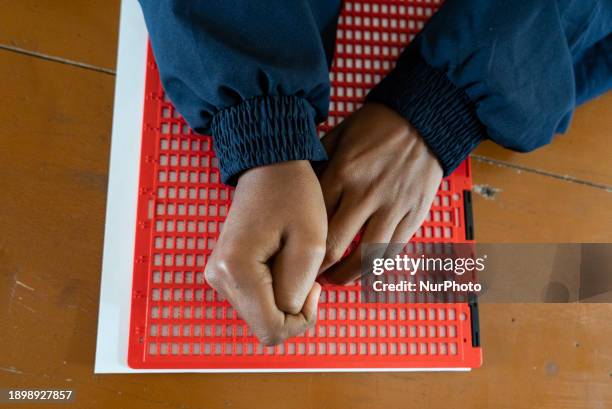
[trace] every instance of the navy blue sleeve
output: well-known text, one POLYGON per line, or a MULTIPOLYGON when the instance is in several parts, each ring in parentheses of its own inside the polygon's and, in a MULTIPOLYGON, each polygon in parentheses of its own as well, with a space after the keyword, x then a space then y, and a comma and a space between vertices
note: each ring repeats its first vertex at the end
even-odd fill
POLYGON ((415 126, 440 161, 447 176, 483 139, 490 139, 503 146, 519 151, 530 151, 549 142, 554 134, 565 130, 576 105, 610 89, 612 82, 610 34, 612 30, 612 0, 522 0, 447 0, 403 53, 394 69, 368 96, 368 100, 381 102, 396 110, 415 126))
POLYGON ((581 53, 574 66, 576 81, 576 103, 580 104, 589 100, 599 95, 612 88, 612 32, 605 37, 586 49, 581 53))
POLYGON ((234 185, 242 171, 255 167, 284 161, 303 159, 317 161, 327 158, 316 131, 316 124, 327 116, 330 86, 328 72, 340 0, 297 0, 288 5, 287 0, 272 0, 261 2, 245 0, 140 0, 154 53, 165 91, 192 128, 199 133, 212 135, 214 148, 219 159, 222 181, 234 185))

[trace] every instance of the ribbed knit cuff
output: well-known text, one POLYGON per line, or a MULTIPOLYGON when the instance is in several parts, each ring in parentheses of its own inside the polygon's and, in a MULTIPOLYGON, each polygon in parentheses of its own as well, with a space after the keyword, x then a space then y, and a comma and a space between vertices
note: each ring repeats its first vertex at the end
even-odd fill
POLYGON ((397 65, 369 94, 366 100, 382 103, 398 112, 415 127, 441 163, 445 176, 449 175, 487 135, 485 127, 478 119, 475 106, 463 89, 457 87, 448 78, 444 72, 431 66, 425 62, 415 48, 409 47, 402 55, 397 65))
POLYGON ((246 100, 237 105, 219 111, 213 118, 211 126, 215 150, 219 160, 222 182, 234 186, 241 173, 254 167, 294 160, 322 161, 328 159, 325 150, 318 137, 315 124, 315 111, 305 99, 294 96, 263 96, 246 100))

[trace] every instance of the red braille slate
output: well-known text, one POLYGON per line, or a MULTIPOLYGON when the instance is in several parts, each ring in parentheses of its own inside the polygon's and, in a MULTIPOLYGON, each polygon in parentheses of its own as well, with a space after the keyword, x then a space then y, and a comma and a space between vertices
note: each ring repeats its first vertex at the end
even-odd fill
MULTIPOLYGON (((262 347, 228 303, 220 300, 204 279, 203 269, 231 204, 233 189, 222 184, 210 137, 195 135, 165 96, 151 51, 147 64, 133 282, 128 363, 133 368, 245 370, 271 370, 439 368, 471 368, 480 366, 482 357, 478 339, 476 307, 467 303, 445 304, 408 303, 401 295, 391 303, 361 303, 359 286, 325 286, 321 298, 317 326, 302 336, 295 337, 276 347, 262 347)), ((320 126, 320 132, 325 132, 359 107, 368 90, 390 70, 401 51, 439 6, 439 1, 391 0, 345 1, 339 20, 334 64, 330 74, 332 89, 329 120, 320 126)), ((467 161, 442 183, 427 219, 412 240, 417 243, 470 241, 469 202, 464 202, 471 187, 470 167, 467 161)))

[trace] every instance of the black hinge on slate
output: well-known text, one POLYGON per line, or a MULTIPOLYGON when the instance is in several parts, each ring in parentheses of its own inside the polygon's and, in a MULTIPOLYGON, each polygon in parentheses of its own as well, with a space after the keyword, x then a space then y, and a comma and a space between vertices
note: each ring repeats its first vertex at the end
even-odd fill
MULTIPOLYGON (((472 343, 472 347, 480 347, 480 339, 479 316, 477 295, 473 294, 469 294, 468 299, 468 303, 470 312, 472 343)), ((464 190, 463 194, 464 204, 465 234, 466 240, 474 240, 474 224, 473 219, 472 198, 470 190, 464 190)))
POLYGON ((480 340, 479 317, 477 296, 474 294, 469 294, 468 299, 468 303, 470 310, 471 327, 472 343, 472 347, 480 347, 480 340))
POLYGON ((463 193, 464 208, 465 230, 465 236, 466 240, 474 240, 474 229, 473 218, 472 203, 471 190, 464 190, 463 193))

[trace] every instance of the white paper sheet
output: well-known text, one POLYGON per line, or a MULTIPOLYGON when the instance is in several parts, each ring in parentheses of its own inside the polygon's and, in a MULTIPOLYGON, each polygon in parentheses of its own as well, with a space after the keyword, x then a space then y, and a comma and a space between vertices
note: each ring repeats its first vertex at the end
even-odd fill
POLYGON ((111 149, 101 287, 95 372, 100 373, 135 372, 127 366, 127 355, 130 311, 130 299, 134 252, 135 230, 141 132, 145 75, 147 34, 140 8, 136 0, 127 0, 122 2, 120 24, 120 32, 111 149))

